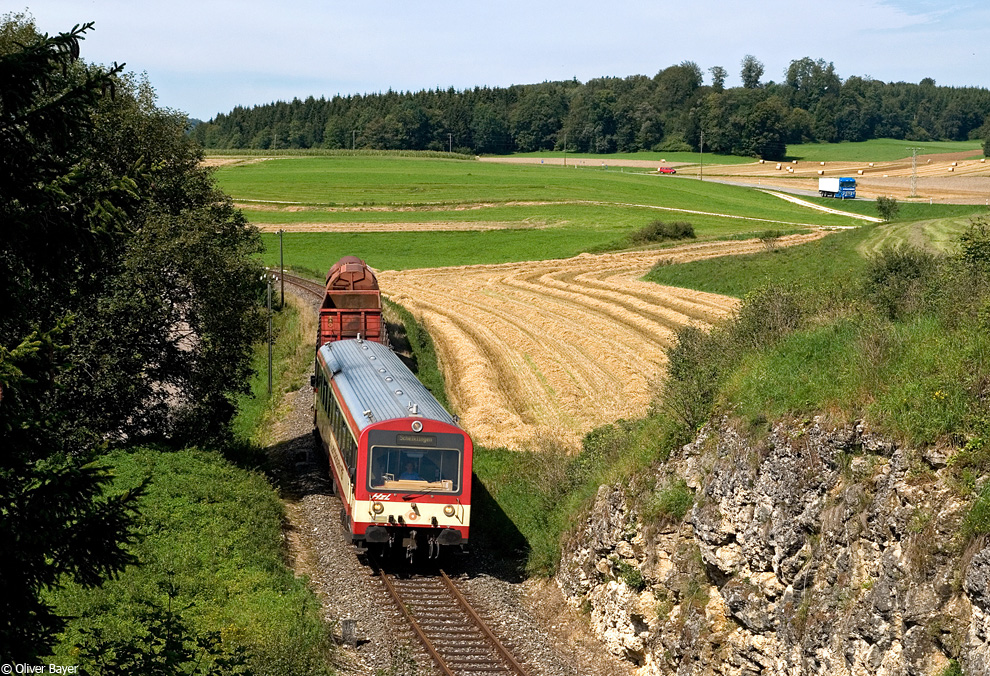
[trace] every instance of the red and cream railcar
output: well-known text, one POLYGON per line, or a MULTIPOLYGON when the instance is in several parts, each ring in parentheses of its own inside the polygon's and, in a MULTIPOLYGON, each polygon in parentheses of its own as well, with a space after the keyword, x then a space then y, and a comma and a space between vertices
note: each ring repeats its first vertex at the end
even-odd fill
POLYGON ((374 543, 403 548, 411 560, 418 549, 435 559, 442 546, 466 546, 469 535, 473 446, 470 438, 450 415, 386 345, 357 338, 326 343, 318 349, 315 385, 316 424, 343 507, 341 517, 345 528, 360 550, 374 543))

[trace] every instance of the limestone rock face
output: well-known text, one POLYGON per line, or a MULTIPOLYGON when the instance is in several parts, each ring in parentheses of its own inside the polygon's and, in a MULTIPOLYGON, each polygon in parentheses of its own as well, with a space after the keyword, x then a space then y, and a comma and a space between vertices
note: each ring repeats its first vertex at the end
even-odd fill
POLYGON ((956 659, 966 675, 990 675, 990 542, 964 540, 959 529, 968 504, 948 479, 947 453, 901 448, 856 426, 829 428, 819 420, 779 426, 759 436, 740 434, 727 419, 708 427, 656 470, 655 487, 602 486, 587 518, 565 547, 556 582, 572 604, 588 613, 591 626, 610 651, 638 665, 640 674, 717 674, 938 675, 956 659), (651 509, 650 496, 679 478, 694 493, 694 505, 682 519, 651 509))

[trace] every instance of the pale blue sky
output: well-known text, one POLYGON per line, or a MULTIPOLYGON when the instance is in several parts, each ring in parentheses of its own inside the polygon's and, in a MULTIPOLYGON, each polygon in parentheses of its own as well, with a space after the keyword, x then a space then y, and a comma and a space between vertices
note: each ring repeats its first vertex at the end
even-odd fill
POLYGON ((786 0, 696 0, 690 3, 667 0, 616 0, 612 2, 531 0, 506 0, 499 2, 390 0, 342 2, 335 0, 167 0, 153 4, 128 0, 26 0, 28 4, 3 11, 28 11, 42 31, 56 34, 82 22, 96 21, 95 29, 82 45, 83 58, 95 63, 126 62, 128 71, 145 72, 158 92, 159 103, 204 120, 236 107, 299 98, 450 87, 503 86, 573 78, 583 81, 599 76, 653 75, 663 68, 687 60, 697 62, 709 82, 708 68, 719 64, 729 72, 728 86, 739 85, 739 63, 746 54, 753 54, 766 65, 764 80, 781 80, 790 61, 807 56, 833 62, 840 77, 869 76, 879 80, 916 82, 930 76, 940 85, 989 87, 990 79, 990 4, 983 1, 885 0, 836 1, 786 0))

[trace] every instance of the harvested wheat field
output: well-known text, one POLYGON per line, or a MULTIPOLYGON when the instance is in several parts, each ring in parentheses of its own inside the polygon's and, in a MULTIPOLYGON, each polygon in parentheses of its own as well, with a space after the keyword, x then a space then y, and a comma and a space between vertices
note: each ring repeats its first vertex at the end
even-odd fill
POLYGON ((973 159, 974 151, 921 156, 914 167, 910 158, 889 162, 770 162, 735 165, 714 165, 706 170, 706 176, 718 180, 770 187, 802 189, 811 192, 817 191, 817 179, 822 176, 830 177, 847 176, 857 178, 857 196, 872 200, 879 195, 893 196, 900 200, 964 204, 985 204, 990 196, 990 164, 983 159, 973 159), (915 177, 914 193, 912 196, 912 173, 915 177))
MULTIPOLYGON (((571 451, 579 449, 582 436, 601 424, 644 415, 664 371, 666 350, 674 344, 676 330, 687 325, 705 326, 732 313, 738 305, 737 299, 639 281, 660 258, 676 262, 759 251, 763 245, 756 240, 697 243, 665 250, 595 255, 586 254, 563 260, 378 272, 382 292, 409 309, 426 326, 434 340, 453 408, 461 415, 461 423, 479 445, 534 449, 552 439, 571 451)), ((819 232, 782 238, 781 246, 804 243, 825 235, 819 232)))

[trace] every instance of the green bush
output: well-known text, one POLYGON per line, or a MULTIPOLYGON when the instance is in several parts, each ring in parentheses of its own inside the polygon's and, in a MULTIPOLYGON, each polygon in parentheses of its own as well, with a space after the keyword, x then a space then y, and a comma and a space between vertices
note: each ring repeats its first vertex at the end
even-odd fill
POLYGON ((960 664, 957 659, 952 659, 939 676, 963 676, 963 671, 960 664))
POLYGON ((652 493, 647 499, 643 509, 643 520, 649 522, 677 522, 683 519, 687 513, 694 505, 694 494, 683 479, 669 480, 658 490, 652 493))
POLYGON ((972 219, 968 229, 959 237, 962 251, 962 257, 969 268, 985 273, 990 273, 990 217, 983 216, 972 219))
POLYGON ((866 270, 864 290, 867 298, 882 314, 892 320, 899 318, 916 311, 921 308, 929 283, 939 269, 940 260, 938 256, 926 250, 903 246, 882 250, 870 259, 866 270))
POLYGON ((990 534, 990 484, 986 484, 971 506, 964 520, 963 527, 964 534, 970 537, 974 537, 980 535, 990 534))
POLYGON ((754 348, 771 345, 795 330, 801 325, 805 311, 802 304, 802 294, 795 290, 779 284, 769 284, 747 293, 731 331, 736 341, 745 347, 754 348))
POLYGON ((140 499, 141 529, 132 549, 140 564, 127 567, 117 578, 93 590, 74 583, 52 593, 58 612, 72 618, 55 651, 54 661, 73 665, 80 650, 92 658, 95 673, 112 673, 100 646, 112 647, 120 664, 152 666, 156 657, 148 652, 163 641, 179 640, 173 666, 186 663, 182 651, 209 649, 209 654, 227 665, 246 664, 253 673, 279 675, 329 673, 332 640, 319 612, 320 603, 284 563, 282 525, 284 514, 280 499, 263 475, 236 467, 215 453, 192 450, 166 452, 148 447, 108 455, 117 477, 114 490, 125 490, 150 477, 148 492, 140 499))
POLYGON ((692 239, 696 237, 693 227, 690 223, 682 221, 668 222, 660 220, 654 220, 642 228, 630 234, 631 241, 635 244, 645 244, 670 240, 692 239))
POLYGON ((887 196, 878 196, 876 199, 876 209, 879 217, 884 221, 891 221, 897 214, 900 208, 896 198, 887 196))
POLYGON ((644 590, 647 585, 640 569, 637 567, 624 561, 616 559, 615 564, 618 570, 618 577, 628 586, 635 591, 640 592, 644 590))
POLYGON ((726 333, 718 330, 706 332, 696 327, 688 326, 677 333, 677 344, 668 353, 667 379, 664 383, 659 401, 659 407, 684 425, 684 434, 689 434, 710 418, 716 397, 733 355, 726 333))

